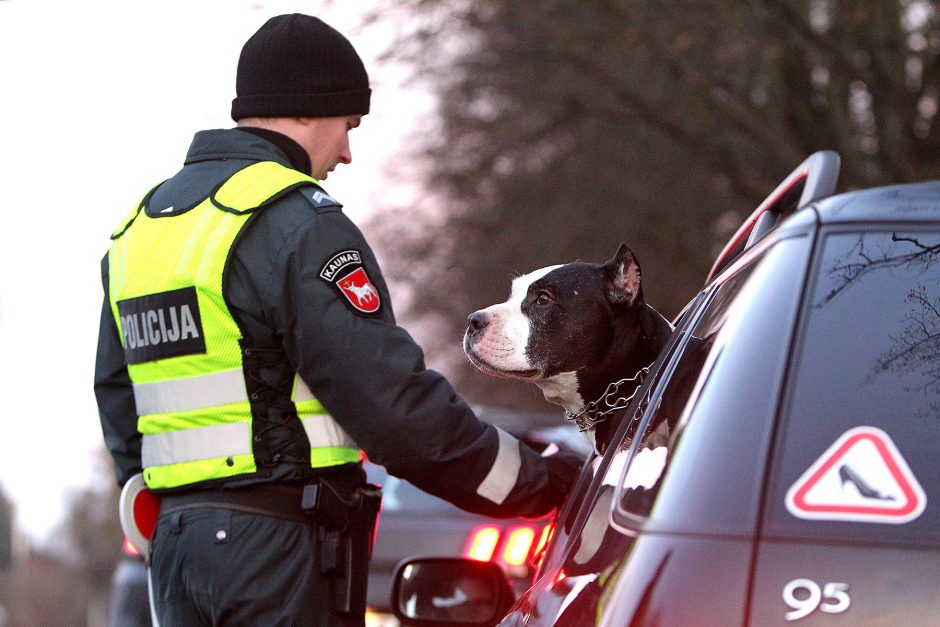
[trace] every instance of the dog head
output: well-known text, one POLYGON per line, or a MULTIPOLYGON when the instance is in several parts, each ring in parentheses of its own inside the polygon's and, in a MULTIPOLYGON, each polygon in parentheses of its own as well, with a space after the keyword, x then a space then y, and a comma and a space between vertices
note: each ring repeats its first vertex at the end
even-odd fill
POLYGON ((574 414, 584 407, 584 397, 598 388, 602 391, 618 369, 631 367, 630 351, 641 339, 643 332, 642 318, 646 309, 642 292, 640 267, 635 256, 623 243, 613 258, 602 264, 578 262, 544 268, 514 279, 508 301, 471 313, 464 339, 464 349, 470 361, 482 371, 490 375, 527 380, 539 384, 548 400, 560 404, 574 414))

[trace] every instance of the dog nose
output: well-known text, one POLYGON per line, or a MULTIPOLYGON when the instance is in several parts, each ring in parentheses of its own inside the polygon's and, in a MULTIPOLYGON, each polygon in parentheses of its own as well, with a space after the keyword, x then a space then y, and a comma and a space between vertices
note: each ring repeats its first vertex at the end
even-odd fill
POLYGON ((468 317, 469 329, 470 333, 476 333, 483 330, 489 323, 489 315, 481 311, 476 311, 468 317))

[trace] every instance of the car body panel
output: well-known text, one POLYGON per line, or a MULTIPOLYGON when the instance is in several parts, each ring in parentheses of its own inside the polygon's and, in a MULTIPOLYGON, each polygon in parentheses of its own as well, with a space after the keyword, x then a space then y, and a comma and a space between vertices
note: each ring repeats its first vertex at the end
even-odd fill
MULTIPOLYGON (((636 440, 632 430, 621 425, 603 461, 595 460, 595 478, 581 501, 569 538, 555 549, 562 553, 542 575, 534 588, 520 600, 507 624, 593 624, 617 578, 628 578, 630 590, 641 589, 640 578, 655 578, 641 605, 629 611, 661 616, 654 592, 662 585, 682 585, 683 576, 669 564, 695 560, 691 556, 720 545, 719 554, 736 556, 727 566, 721 557, 709 557, 709 572, 734 572, 722 589, 740 589, 739 602, 736 607, 715 609, 714 619, 743 621, 751 549, 757 526, 764 467, 777 403, 774 390, 784 368, 812 241, 808 236, 790 234, 769 239, 723 272, 718 286, 705 294, 678 327, 662 381, 651 381, 649 406, 635 432, 650 434, 659 444, 645 448, 646 435, 636 440), (670 461, 659 477, 647 477, 638 494, 621 503, 623 490, 616 488, 655 452, 669 448, 670 461), (763 284, 772 279, 780 288, 760 299, 748 291, 751 284, 763 284), (622 506, 616 514, 611 511, 615 503, 622 506)), ((673 604, 667 613, 677 621, 699 610, 681 610, 684 601, 673 604)), ((625 612, 630 603, 620 606, 621 594, 616 595, 617 612, 625 612)), ((690 590, 689 598, 698 598, 698 590, 690 590)))
POLYGON ((750 624, 755 626, 792 624, 805 625, 881 625, 887 627, 899 627, 903 625, 936 625, 940 620, 940 550, 933 548, 910 548, 904 549, 847 543, 800 542, 791 540, 762 542, 757 555, 754 588, 751 597, 750 624), (787 621, 786 615, 807 603, 813 583, 817 586, 821 597, 809 614, 802 618, 787 621), (784 592, 788 585, 805 579, 791 593, 797 601, 789 605, 784 600, 784 592), (849 606, 841 611, 834 593, 843 587, 849 606), (828 596, 826 590, 828 584, 844 584, 831 588, 828 596))
POLYGON ((744 595, 725 596, 721 591, 746 589, 753 546, 750 541, 722 538, 693 538, 668 534, 649 533, 625 541, 623 558, 609 565, 605 572, 574 575, 559 572, 543 578, 521 598, 500 625, 558 625, 576 627, 601 624, 610 625, 646 624, 677 625, 719 625, 742 624, 746 608, 744 595), (680 596, 674 590, 683 590, 680 596))
POLYGON ((940 221, 940 181, 889 186, 855 191, 830 197, 815 204, 822 222, 830 225, 863 222, 885 222, 902 221, 909 224, 921 221, 932 222, 940 221))
POLYGON ((109 627, 150 627, 152 623, 149 593, 149 588, 147 567, 139 556, 133 555, 122 555, 112 576, 108 622, 109 627))
MULTIPOLYGON (((755 571, 750 615, 752 624, 903 625, 937 624, 940 607, 936 591, 940 583, 940 469, 935 460, 940 431, 940 270, 935 258, 940 248, 940 223, 883 221, 854 223, 838 221, 822 230, 817 253, 817 268, 805 300, 791 376, 780 416, 755 571), (904 499, 922 500, 914 509, 904 499)), ((864 194, 864 198, 900 200, 903 208, 926 190, 940 191, 936 185, 864 194)))

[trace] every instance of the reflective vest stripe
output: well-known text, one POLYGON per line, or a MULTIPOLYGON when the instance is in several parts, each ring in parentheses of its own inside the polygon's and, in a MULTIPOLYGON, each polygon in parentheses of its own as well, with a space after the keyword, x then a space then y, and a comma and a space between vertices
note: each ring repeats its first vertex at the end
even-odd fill
POLYGON ((331 416, 322 414, 320 415, 302 417, 302 420, 311 448, 328 447, 344 447, 356 450, 358 456, 358 448, 356 444, 331 416))
MULTIPOLYGON (((138 416, 180 412, 239 402, 247 402, 248 398, 242 369, 231 369, 225 371, 192 377, 137 384, 133 386, 138 416)), ((296 403, 317 400, 309 388, 299 375, 295 375, 294 389, 292 400, 296 403)))
POLYGON ((142 442, 142 463, 145 468, 190 462, 207 459, 222 458, 252 453, 250 426, 246 421, 144 435, 142 442))
POLYGON ((136 407, 139 416, 173 413, 206 408, 240 402, 248 402, 248 397, 243 370, 236 368, 198 376, 145 383, 138 383, 133 385, 136 407))
POLYGON ((312 392, 303 380, 299 375, 295 375, 294 387, 292 396, 292 400, 296 403, 316 400, 312 392))
POLYGON ((496 458, 487 475, 479 485, 476 491, 478 495, 498 505, 503 502, 515 486, 521 467, 521 456, 519 448, 519 441, 511 435, 496 427, 499 438, 499 447, 496 458))
MULTIPOLYGON (((143 435, 142 460, 144 467, 160 466, 252 454, 250 424, 245 421, 143 435)), ((329 415, 304 417, 302 421, 312 449, 323 448, 338 448, 349 449, 342 454, 354 461, 358 458, 358 450, 352 440, 329 415)), ((330 454, 335 457, 339 453, 334 451, 330 454)))

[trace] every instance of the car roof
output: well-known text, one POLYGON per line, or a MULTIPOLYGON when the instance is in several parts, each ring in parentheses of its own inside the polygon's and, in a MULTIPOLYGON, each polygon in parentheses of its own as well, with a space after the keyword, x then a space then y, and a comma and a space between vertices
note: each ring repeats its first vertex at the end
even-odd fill
POLYGON ((817 201, 815 207, 821 224, 837 224, 853 222, 897 222, 940 221, 940 181, 903 184, 848 192, 817 201))

